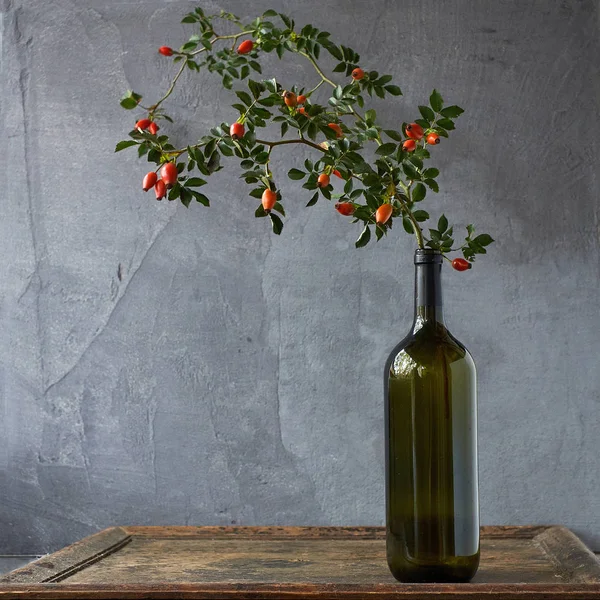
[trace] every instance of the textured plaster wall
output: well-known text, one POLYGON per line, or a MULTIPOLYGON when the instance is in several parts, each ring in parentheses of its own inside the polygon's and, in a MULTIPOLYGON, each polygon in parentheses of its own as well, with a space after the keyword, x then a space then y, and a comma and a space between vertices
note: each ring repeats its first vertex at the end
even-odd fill
MULTIPOLYGON (((389 350, 405 333, 412 319, 412 240, 401 231, 362 251, 354 251, 355 231, 325 203, 305 210, 306 196, 297 184, 279 176, 290 214, 282 238, 273 237, 264 221, 253 219, 254 204, 234 171, 219 175, 209 190, 214 206, 208 209, 156 202, 138 190, 145 167, 130 154, 113 155, 114 145, 132 125, 132 115, 119 108, 117 98, 129 87, 147 95, 166 86, 172 71, 155 50, 162 43, 177 45, 187 33, 178 21, 193 2, 115 0, 5 0, 2 5, 0 259, 0 552, 49 552, 99 529, 118 524, 383 524, 384 504, 382 367, 389 350)), ((442 190, 429 204, 490 232, 499 241, 471 273, 445 273, 447 320, 452 331, 469 346, 479 367, 481 514, 485 524, 564 523, 600 550, 599 402, 600 384, 598 166, 598 3, 591 1, 336 0, 201 2, 206 9, 227 8, 247 17, 272 6, 324 27, 362 53, 364 65, 394 74, 406 95, 377 109, 390 127, 413 116, 435 85, 449 101, 468 108, 456 133, 435 152, 442 190)), ((213 77, 187 77, 168 105, 178 123, 171 130, 181 141, 232 115, 226 108, 232 97, 213 77)), ((301 83, 315 82, 310 66, 268 59, 264 70, 301 83)), ((278 151, 273 166, 281 174, 312 151, 278 151)))

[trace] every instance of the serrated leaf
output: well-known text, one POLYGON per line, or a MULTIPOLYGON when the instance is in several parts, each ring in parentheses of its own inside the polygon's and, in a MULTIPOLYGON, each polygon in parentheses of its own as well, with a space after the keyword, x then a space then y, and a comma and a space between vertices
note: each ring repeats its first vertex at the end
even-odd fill
POLYGON ((355 243, 355 247, 358 248, 363 247, 367 245, 371 238, 371 233, 370 229, 368 225, 366 225, 358 239, 357 239, 355 243))
POLYGON ((436 127, 437 126, 441 127, 447 130, 454 130, 455 126, 452 120, 447 118, 441 118, 443 119, 439 119, 436 123, 436 127))
POLYGON ((268 214, 271 220, 273 232, 277 235, 280 235, 282 231, 284 225, 282 221, 279 217, 279 216, 272 212, 268 214))
POLYGON ((408 217, 404 216, 402 219, 403 228, 407 233, 412 234, 414 233, 413 226, 408 217))
POLYGON ((194 177, 189 179, 184 183, 188 187, 200 187, 206 184, 208 182, 200 178, 194 177))
POLYGON ((430 97, 430 103, 432 110, 439 113, 442 109, 443 105, 443 99, 440 93, 435 89, 434 89, 430 97))
POLYGON ((430 217, 429 213, 427 211, 423 210, 417 210, 413 212, 413 215, 418 222, 423 222, 429 219, 430 217))
POLYGON ((133 140, 124 140, 119 142, 118 142, 115 148, 115 152, 118 152, 123 150, 127 148, 138 144, 139 143, 133 140))
POLYGON ((367 110, 364 117, 366 121, 369 126, 371 125, 375 122, 376 118, 376 112, 374 109, 371 109, 367 110))
POLYGON ((134 98, 130 97, 125 97, 121 99, 120 104, 124 109, 129 110, 136 108, 138 105, 138 103, 134 98))
POLYGON ((194 190, 189 190, 189 191, 196 200, 196 201, 200 203, 206 207, 210 207, 210 201, 208 197, 201 193, 194 190))
POLYGON ((319 194, 320 193, 316 192, 309 201, 306 205, 306 207, 309 207, 314 205, 317 203, 319 196, 319 194))
POLYGON ((394 85, 388 85, 384 86, 386 91, 392 95, 394 96, 398 96, 402 95, 401 89, 398 86, 394 85))
POLYGON ((437 183, 434 179, 425 179, 424 182, 431 190, 435 192, 439 192, 439 187, 437 183))
POLYGON ((392 130, 384 130, 384 133, 389 137, 394 140, 398 142, 402 142, 403 141, 403 137, 402 136, 399 132, 392 130))
POLYGON ((376 154, 382 156, 386 156, 390 155, 394 153, 397 147, 396 144, 392 143, 385 143, 378 147, 376 151, 376 154))
POLYGON ((293 180, 299 180, 303 179, 306 175, 306 173, 298 169, 294 168, 293 168, 288 171, 288 177, 293 180))
POLYGON ((413 201, 416 202, 422 201, 425 198, 427 190, 424 184, 420 183, 417 183, 414 188, 411 196, 413 201))
POLYGON ((419 111, 423 118, 424 119, 430 123, 435 119, 435 114, 432 109, 426 106, 422 105, 418 106, 419 111))
POLYGON ((464 111, 462 108, 456 105, 452 105, 445 108, 441 111, 441 116, 448 118, 456 118, 460 116, 464 111))
POLYGON ((474 238, 473 242, 477 244, 482 247, 487 246, 495 241, 494 240, 489 234, 481 234, 474 238))
POLYGON ((438 176, 439 174, 439 170, 435 168, 428 168, 423 171, 423 174, 424 178, 434 178, 438 176))
POLYGON ((248 106, 252 105, 252 99, 251 99, 249 94, 244 91, 236 91, 235 93, 242 102, 248 106))
POLYGON ((440 233, 444 233, 447 230, 448 226, 448 221, 445 215, 443 215, 439 218, 437 228, 440 233))

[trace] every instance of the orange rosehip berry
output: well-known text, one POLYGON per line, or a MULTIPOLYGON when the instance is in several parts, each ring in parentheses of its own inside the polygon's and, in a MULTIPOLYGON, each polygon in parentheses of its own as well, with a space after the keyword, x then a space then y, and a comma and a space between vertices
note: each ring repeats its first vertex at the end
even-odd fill
POLYGON ((339 170, 336 169, 332 171, 332 174, 341 179, 344 179, 339 170))
POLYGON ((158 200, 160 200, 166 196, 166 186, 165 182, 161 179, 159 179, 154 186, 156 198, 158 200))
POLYGON ((473 266, 466 259, 462 258, 456 258, 452 260, 452 266, 455 270, 460 271, 464 271, 469 269, 473 266))
POLYGON ((150 119, 144 118, 146 119, 141 119, 136 122, 135 127, 137 129, 142 130, 146 130, 151 125, 152 121, 150 119))
POLYGON ((302 115, 307 118, 311 118, 310 117, 305 108, 306 107, 301 107, 298 109, 298 113, 302 115))
POLYGON ((156 135, 160 128, 158 124, 157 123, 153 121, 148 127, 148 131, 153 135, 156 135))
POLYGON ((343 203, 338 203, 335 205, 335 209, 341 214, 345 216, 349 216, 353 214, 355 210, 355 205, 354 207, 353 203, 347 202, 341 202, 343 203))
POLYGON ((161 46, 158 50, 161 55, 169 57, 172 56, 174 52, 173 49, 167 46, 161 46))
POLYGON ((244 41, 240 43, 237 49, 237 53, 240 54, 247 54, 253 50, 254 44, 252 40, 244 40, 244 41))
POLYGON ((339 138, 343 137, 343 132, 340 126, 336 123, 329 123, 328 126, 331 129, 336 132, 336 137, 339 138))
POLYGON ((440 138, 438 134, 436 133, 429 133, 426 139, 427 143, 431 145, 435 145, 440 143, 440 138))
POLYGON ((414 151, 416 147, 416 141, 412 139, 407 139, 402 145, 404 150, 410 152, 414 151))
POLYGON ((356 81, 360 80, 364 78, 365 74, 364 70, 359 67, 358 67, 353 70, 351 75, 354 80, 356 81))
POLYGON ((270 212, 273 208, 277 201, 277 195, 274 191, 267 187, 262 194, 262 206, 266 213, 270 212))
POLYGON ((387 203, 382 205, 377 209, 376 214, 376 223, 380 225, 384 224, 389 220, 392 215, 393 209, 392 205, 387 203))
POLYGON ((306 101, 306 96, 302 94, 297 96, 297 104, 304 104, 306 101))
POLYGON ((144 192, 146 192, 153 187, 154 187, 157 182, 158 178, 157 173, 153 171, 148 173, 144 176, 143 183, 142 187, 144 192))
POLYGON ((231 138, 235 140, 240 139, 244 136, 245 132, 245 128, 243 124, 238 122, 234 122, 230 127, 230 134, 231 138))
POLYGON ((405 133, 408 137, 415 140, 419 140, 423 138, 424 134, 424 129, 417 123, 411 123, 406 126, 405 133))
POLYGON ((328 174, 324 173, 323 173, 319 175, 317 182, 318 187, 321 188, 327 187, 330 183, 330 178, 328 174))
POLYGON ((297 106, 297 97, 295 93, 288 91, 284 91, 282 95, 283 99, 284 97, 284 102, 288 107, 292 107, 292 108, 297 106))
POLYGON ((174 162, 168 162, 163 165, 160 171, 161 177, 165 184, 167 188, 173 187, 177 181, 178 176, 178 172, 177 167, 174 162))

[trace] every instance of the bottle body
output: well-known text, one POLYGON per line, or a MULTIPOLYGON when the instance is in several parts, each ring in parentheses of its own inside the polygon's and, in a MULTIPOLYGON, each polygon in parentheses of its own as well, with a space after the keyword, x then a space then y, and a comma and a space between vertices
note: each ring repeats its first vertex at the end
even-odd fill
POLYGON ((441 317, 441 266, 437 261, 417 264, 416 314, 412 332, 393 350, 386 366, 386 531, 388 564, 394 576, 402 582, 451 582, 468 581, 475 575, 479 562, 479 511, 478 506, 476 377, 474 362, 465 347, 448 332, 441 317))

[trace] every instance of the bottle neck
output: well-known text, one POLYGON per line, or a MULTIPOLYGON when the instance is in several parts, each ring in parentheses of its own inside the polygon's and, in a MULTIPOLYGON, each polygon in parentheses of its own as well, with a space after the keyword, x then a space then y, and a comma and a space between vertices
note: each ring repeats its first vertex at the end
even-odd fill
POLYGON ((414 332, 428 324, 439 324, 444 325, 442 302, 441 273, 442 263, 437 261, 419 263, 415 265, 415 318, 413 328, 414 332))

